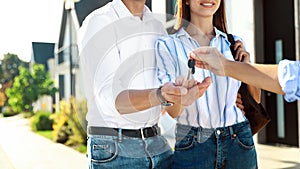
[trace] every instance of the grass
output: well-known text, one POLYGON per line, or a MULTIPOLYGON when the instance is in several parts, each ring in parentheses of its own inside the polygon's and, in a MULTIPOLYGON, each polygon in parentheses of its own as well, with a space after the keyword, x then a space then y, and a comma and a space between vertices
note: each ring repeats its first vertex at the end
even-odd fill
POLYGON ((87 149, 86 145, 80 144, 82 145, 79 145, 73 148, 76 150, 80 152, 85 154, 87 150, 87 149))
MULTIPOLYGON (((51 140, 53 140, 53 130, 46 130, 44 131, 37 131, 36 133, 42 136, 51 140)), ((81 153, 86 153, 87 149, 86 145, 82 144, 80 145, 68 146, 76 150, 81 153)))
POLYGON ((43 131, 37 131, 36 133, 51 140, 53 140, 53 130, 47 130, 43 131))

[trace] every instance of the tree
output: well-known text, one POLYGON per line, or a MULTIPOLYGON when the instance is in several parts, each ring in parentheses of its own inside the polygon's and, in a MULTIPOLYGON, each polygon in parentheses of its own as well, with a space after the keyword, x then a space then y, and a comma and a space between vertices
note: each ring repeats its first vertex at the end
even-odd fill
POLYGON ((18 57, 17 55, 8 53, 6 55, 5 53, 3 60, 1 61, 0 74, 0 83, 2 87, 0 87, 0 107, 2 107, 6 104, 7 98, 5 94, 6 89, 9 88, 10 88, 14 78, 19 75, 19 68, 20 66, 28 68, 29 67, 29 63, 21 61, 18 57))
POLYGON ((8 103, 12 108, 14 112, 33 112, 33 103, 38 100, 41 96, 46 95, 54 95, 57 90, 54 86, 54 82, 51 78, 49 72, 45 71, 44 66, 40 64, 33 64, 31 72, 28 68, 23 67, 19 67, 20 75, 15 77, 13 82, 12 87, 6 90, 6 93, 8 97, 8 103))
POLYGON ((21 61, 18 57, 17 55, 8 53, 6 55, 5 53, 3 60, 1 61, 0 78, 0 83, 3 84, 10 82, 12 82, 14 78, 15 77, 19 75, 19 68, 20 66, 28 68, 29 67, 29 63, 21 61))

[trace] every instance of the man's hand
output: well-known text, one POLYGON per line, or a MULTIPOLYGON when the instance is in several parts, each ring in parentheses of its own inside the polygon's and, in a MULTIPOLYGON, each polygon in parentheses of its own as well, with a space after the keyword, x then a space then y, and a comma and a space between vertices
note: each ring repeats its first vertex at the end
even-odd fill
POLYGON ((161 89, 163 97, 170 102, 177 104, 183 105, 184 106, 188 106, 192 104, 195 100, 202 96, 207 89, 211 83, 212 81, 210 77, 205 78, 201 83, 196 81, 193 79, 189 80, 185 80, 185 78, 183 77, 178 77, 175 84, 171 83, 166 83, 161 89), (176 90, 180 89, 182 91, 181 92, 173 90, 176 89, 176 90))
POLYGON ((228 61, 219 50, 215 47, 200 47, 189 53, 189 57, 196 60, 196 62, 195 66, 201 68, 206 69, 211 71, 215 74, 220 76, 224 76, 226 75, 224 64, 226 64, 228 61))

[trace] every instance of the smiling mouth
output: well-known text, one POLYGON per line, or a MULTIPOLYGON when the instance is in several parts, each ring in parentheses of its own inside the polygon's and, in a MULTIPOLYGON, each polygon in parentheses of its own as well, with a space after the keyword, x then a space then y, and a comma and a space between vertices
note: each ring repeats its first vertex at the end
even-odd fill
POLYGON ((211 7, 215 4, 213 3, 208 2, 206 3, 201 3, 199 4, 205 7, 211 7))

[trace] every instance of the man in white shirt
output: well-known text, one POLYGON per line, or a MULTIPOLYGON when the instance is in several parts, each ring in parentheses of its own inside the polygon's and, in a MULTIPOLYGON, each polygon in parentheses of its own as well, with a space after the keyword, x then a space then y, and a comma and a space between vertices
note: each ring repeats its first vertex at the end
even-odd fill
POLYGON ((165 138, 160 135, 157 123, 160 116, 161 109, 160 104, 167 105, 171 103, 187 105, 191 104, 193 99, 184 99, 188 97, 200 97, 205 91, 210 84, 209 79, 201 83, 195 83, 187 88, 177 86, 173 83, 167 83, 158 89, 159 84, 156 73, 154 44, 156 40, 159 36, 165 35, 165 30, 163 26, 153 15, 145 5, 145 0, 112 0, 114 1, 91 13, 85 20, 79 32, 80 69, 84 86, 84 90, 88 103, 88 111, 87 115, 88 127, 88 150, 89 168, 102 168, 169 168, 172 161, 172 151, 165 138))

